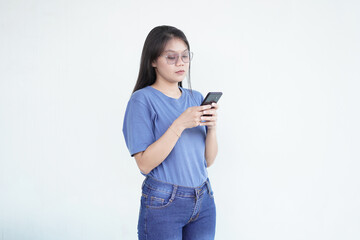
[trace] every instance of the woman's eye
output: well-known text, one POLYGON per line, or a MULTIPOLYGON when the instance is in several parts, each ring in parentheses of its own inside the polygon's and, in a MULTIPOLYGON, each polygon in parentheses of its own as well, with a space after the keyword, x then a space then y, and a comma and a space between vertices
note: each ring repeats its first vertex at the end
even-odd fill
POLYGON ((176 56, 167 56, 168 59, 172 60, 176 59, 176 56))

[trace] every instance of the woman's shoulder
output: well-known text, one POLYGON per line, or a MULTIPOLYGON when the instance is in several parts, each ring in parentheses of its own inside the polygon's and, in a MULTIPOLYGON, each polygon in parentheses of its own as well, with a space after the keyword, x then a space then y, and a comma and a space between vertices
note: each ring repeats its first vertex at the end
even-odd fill
POLYGON ((143 88, 138 90, 134 92, 131 96, 130 101, 138 101, 144 103, 146 103, 148 98, 153 94, 151 90, 149 87, 145 87, 143 88))

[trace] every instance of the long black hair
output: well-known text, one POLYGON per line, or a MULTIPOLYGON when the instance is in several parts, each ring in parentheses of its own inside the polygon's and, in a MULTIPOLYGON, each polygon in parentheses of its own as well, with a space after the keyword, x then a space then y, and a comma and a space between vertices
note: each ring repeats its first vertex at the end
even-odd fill
MULTIPOLYGON (((139 72, 137 81, 133 91, 134 92, 138 90, 151 85, 155 83, 156 79, 156 73, 154 68, 152 64, 162 53, 168 41, 174 38, 181 39, 186 44, 189 51, 190 51, 190 46, 188 41, 184 33, 180 30, 174 27, 164 25, 153 28, 149 33, 145 41, 142 53, 139 72)), ((189 65, 189 71, 187 76, 189 88, 191 89, 190 74, 190 62, 189 65)), ((182 81, 177 84, 182 88, 182 81)))

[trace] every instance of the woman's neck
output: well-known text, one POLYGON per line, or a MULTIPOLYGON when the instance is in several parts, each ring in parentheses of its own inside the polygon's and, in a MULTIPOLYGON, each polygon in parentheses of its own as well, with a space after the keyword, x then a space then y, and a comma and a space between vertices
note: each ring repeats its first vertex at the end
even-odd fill
POLYGON ((157 80, 153 85, 150 85, 154 88, 160 91, 166 95, 173 98, 179 98, 181 95, 181 91, 179 88, 178 83, 163 83, 157 80))

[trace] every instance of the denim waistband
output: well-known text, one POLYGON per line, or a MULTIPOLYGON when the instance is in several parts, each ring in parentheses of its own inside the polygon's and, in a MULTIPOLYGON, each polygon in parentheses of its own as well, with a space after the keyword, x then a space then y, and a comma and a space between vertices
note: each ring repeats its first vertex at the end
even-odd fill
POLYGON ((207 179, 204 183, 197 187, 189 187, 181 186, 161 181, 153 178, 154 177, 147 176, 143 183, 143 187, 145 185, 151 189, 166 192, 171 194, 180 195, 184 197, 193 197, 197 196, 201 194, 206 190, 207 190, 209 194, 212 192, 210 182, 208 177, 207 179))

